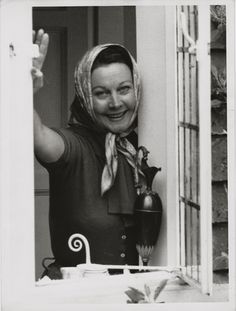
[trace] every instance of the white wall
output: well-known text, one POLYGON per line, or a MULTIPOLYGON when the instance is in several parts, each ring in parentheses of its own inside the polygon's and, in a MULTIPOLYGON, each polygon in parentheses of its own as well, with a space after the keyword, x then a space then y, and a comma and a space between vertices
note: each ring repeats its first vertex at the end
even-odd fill
POLYGON ((175 112, 176 108, 175 101, 175 29, 174 6, 170 7, 156 6, 137 7, 136 23, 137 37, 137 59, 141 72, 143 82, 142 103, 139 113, 139 145, 145 145, 150 152, 149 158, 150 165, 154 165, 162 168, 161 172, 157 174, 152 187, 158 192, 162 200, 163 206, 163 217, 160 235, 156 247, 152 260, 152 264, 165 265, 173 265, 177 264, 177 247, 178 243, 177 238, 176 204, 177 200, 176 189, 177 174, 176 170, 177 166, 175 112))
POLYGON ((34 209, 33 186, 33 138, 32 125, 33 120, 32 97, 32 80, 30 71, 32 62, 31 46, 32 42, 31 8, 23 3, 13 1, 7 4, 4 2, 0 3, 0 36, 1 44, 0 65, 1 69, 0 82, 1 87, 0 98, 0 194, 1 220, 1 281, 3 285, 1 294, 4 300, 4 305, 12 300, 13 293, 20 296, 34 281, 34 209), (15 51, 10 52, 10 44, 15 51))

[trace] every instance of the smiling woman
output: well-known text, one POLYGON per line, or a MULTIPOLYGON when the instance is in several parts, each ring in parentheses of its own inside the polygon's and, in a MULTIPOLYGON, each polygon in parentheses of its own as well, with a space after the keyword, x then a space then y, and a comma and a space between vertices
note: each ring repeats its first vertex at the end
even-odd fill
POLYGON ((98 123, 104 128, 108 129, 114 133, 122 133, 128 129, 133 119, 134 111, 136 104, 136 102, 131 73, 129 68, 127 65, 119 63, 115 63, 107 66, 100 67, 94 70, 92 74, 92 87, 94 110, 98 123))
POLYGON ((137 109, 135 109, 138 103, 135 94, 132 75, 133 69, 132 63, 128 54, 122 47, 116 46, 110 46, 99 54, 92 66, 92 89, 94 110, 97 120, 103 128, 109 128, 112 133, 121 133, 127 130, 131 125, 136 115, 137 109))
MULTIPOLYGON (((71 115, 67 129, 51 129, 44 125, 36 111, 34 117, 35 131, 35 151, 37 159, 49 171, 50 191, 50 224, 51 244, 55 262, 45 269, 44 274, 52 278, 61 278, 60 267, 67 266, 74 266, 85 261, 83 251, 74 254, 68 247, 68 240, 73 233, 78 232, 86 236, 91 248, 91 259, 93 263, 108 264, 126 264, 133 265, 138 264, 138 254, 136 248, 133 208, 136 195, 135 186, 140 182, 138 174, 140 169, 136 159, 136 149, 137 139, 134 131, 139 103, 140 91, 140 79, 135 61, 129 53, 123 46, 116 44, 107 44, 96 46, 87 52, 75 69, 75 87, 76 95, 71 107, 71 115)), ((45 59, 48 43, 48 35, 41 30, 36 34, 36 42, 41 53, 41 60, 45 59)), ((35 83, 42 77, 41 68, 43 63, 35 62, 36 70, 32 71, 35 83)))

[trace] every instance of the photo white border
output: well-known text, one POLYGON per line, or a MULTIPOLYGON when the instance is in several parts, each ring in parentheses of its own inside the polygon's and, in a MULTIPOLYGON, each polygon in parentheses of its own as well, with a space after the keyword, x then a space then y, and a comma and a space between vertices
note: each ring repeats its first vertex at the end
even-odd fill
MULTIPOLYGON (((235 1, 231 0, 219 1, 208 1, 204 0, 194 1, 176 1, 168 0, 164 1, 152 0, 129 1, 93 0, 36 0, 29 1, 21 0, 3 0, 0 5, 2 6, 11 4, 16 1, 22 3, 22 11, 24 4, 27 8, 29 5, 34 6, 108 6, 117 5, 122 6, 133 5, 135 6, 140 5, 186 5, 206 3, 213 4, 224 4, 231 5, 232 9, 227 12, 227 18, 231 20, 227 25, 227 41, 231 43, 229 48, 227 48, 227 74, 230 79, 227 79, 227 85, 228 125, 231 129, 228 129, 228 159, 229 175, 228 179, 229 199, 228 203, 229 209, 229 221, 230 265, 230 302, 224 303, 195 303, 161 304, 157 307, 163 310, 180 308, 183 310, 189 310, 189 308, 202 308, 207 307, 208 310, 235 310, 235 305, 236 289, 235 285, 236 277, 235 271, 236 259, 236 251, 235 244, 236 240, 235 227, 236 214, 235 211, 236 202, 235 192, 236 178, 235 155, 235 140, 236 134, 235 122, 236 118, 235 105, 235 30, 235 1)), ((17 117, 11 114, 15 112, 3 105, 8 97, 7 91, 0 86, 1 95, 0 110, 0 145, 1 149, 0 160, 1 174, 0 193, 2 196, 1 201, 1 246, 1 274, 1 299, 5 300, 4 293, 5 279, 10 270, 11 265, 14 265, 14 261, 5 263, 5 253, 11 249, 7 247, 6 241, 11 241, 13 244, 17 242, 14 237, 10 224, 5 222, 13 216, 10 212, 5 210, 10 202, 11 198, 7 198, 7 194, 11 196, 10 190, 16 186, 18 181, 13 181, 9 179, 15 174, 9 176, 5 175, 12 167, 11 157, 3 153, 10 147, 10 143, 4 132, 5 128, 9 128, 8 122, 19 125, 24 122, 24 118, 20 123, 17 117), (4 271, 7 265, 8 271, 4 271)), ((85 310, 89 310, 96 308, 96 310, 120 310, 121 305, 91 305, 87 304, 71 305, 48 305, 44 310, 64 310, 78 310, 78 308, 85 310)), ((124 309, 156 310, 157 305, 122 305, 124 309)), ((34 283, 28 280, 22 282, 22 286, 26 285, 24 291, 24 300, 35 288, 34 283)), ((33 191, 33 172, 22 172, 30 183, 25 185, 26 192, 33 191)), ((22 305, 18 305, 17 310, 42 310, 41 306, 34 305, 34 309, 32 309, 32 305, 27 307, 22 299, 22 305)), ((27 121, 25 132, 27 137, 32 141, 32 136, 28 133, 31 125, 27 121)), ((26 263, 31 269, 35 263, 31 263, 32 255, 31 253, 26 263)), ((31 118, 31 106, 26 107, 27 117, 31 118)), ((26 157, 27 161, 33 166, 32 154, 26 157)), ((1 74, 1 85, 6 85, 3 80, 10 79, 1 74)), ((8 72, 8 68, 4 68, 4 63, 1 62, 1 71, 8 72)), ((0 40, 5 40, 3 32, 8 30, 1 30, 0 40)), ((1 48, 1 58, 8 51, 1 48)), ((33 194, 26 203, 33 204, 33 194)), ((9 139, 14 138, 14 132, 9 132, 9 139)), ((32 237, 28 239, 29 245, 33 245, 32 237)), ((16 283, 19 287, 20 283, 17 280, 17 274, 15 274, 16 283)), ((10 306, 5 310, 16 310, 10 306)), ((33 219, 33 211, 29 218, 33 219)), ((15 293, 13 289, 12 294, 14 298, 15 293)), ((28 95, 32 97, 30 91, 28 95)), ((29 75, 26 79, 30 80, 29 75)), ((21 156, 25 155, 22 151, 21 156)), ((24 266, 22 262, 22 270, 24 266)), ((12 281, 12 289, 14 285, 12 281)), ((27 248, 27 245, 22 246, 27 248)), ((13 153, 15 151, 10 149, 13 153)))

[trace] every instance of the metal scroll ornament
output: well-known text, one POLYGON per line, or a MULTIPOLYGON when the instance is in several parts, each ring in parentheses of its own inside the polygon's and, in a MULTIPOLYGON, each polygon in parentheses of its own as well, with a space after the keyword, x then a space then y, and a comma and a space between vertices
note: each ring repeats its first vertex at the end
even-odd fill
POLYGON ((141 146, 138 150, 138 157, 141 150, 143 155, 143 156, 140 162, 141 169, 146 178, 146 185, 145 189, 138 192, 139 193, 136 199, 134 207, 134 212, 136 231, 136 247, 144 265, 147 265, 155 245, 157 241, 160 230, 162 215, 162 203, 158 193, 152 190, 152 183, 155 176, 157 172, 161 170, 161 168, 154 167, 149 167, 147 163, 149 153, 145 147, 141 146))

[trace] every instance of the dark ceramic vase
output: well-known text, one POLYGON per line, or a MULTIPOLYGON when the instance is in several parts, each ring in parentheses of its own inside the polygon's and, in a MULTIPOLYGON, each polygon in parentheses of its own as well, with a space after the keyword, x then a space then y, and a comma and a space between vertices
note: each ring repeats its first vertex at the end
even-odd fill
POLYGON ((158 193, 152 190, 152 183, 155 176, 157 172, 162 169, 154 167, 149 167, 147 164, 147 150, 142 161, 142 170, 146 178, 146 189, 141 193, 137 197, 135 202, 134 211, 136 230, 136 247, 139 254, 142 259, 144 265, 147 265, 155 245, 157 241, 160 230, 161 225, 162 213, 162 203, 158 193))

